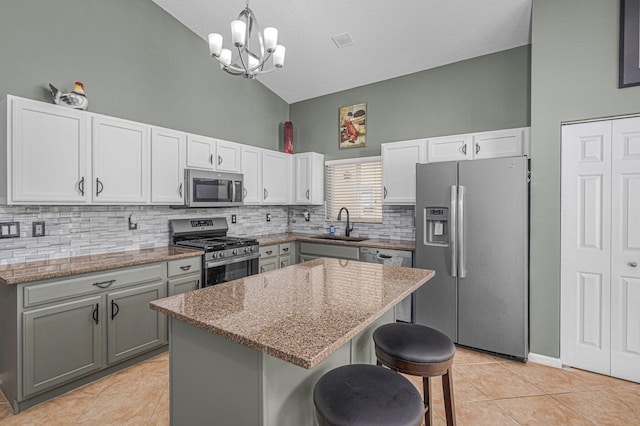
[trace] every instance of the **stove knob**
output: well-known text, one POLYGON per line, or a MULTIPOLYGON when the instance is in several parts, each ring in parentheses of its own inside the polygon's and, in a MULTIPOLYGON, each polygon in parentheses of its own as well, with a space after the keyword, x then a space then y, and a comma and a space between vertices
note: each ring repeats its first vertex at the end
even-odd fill
POLYGON ((251 248, 250 247, 246 247, 244 250, 245 253, 249 253, 251 252, 251 248))
POLYGON ((238 250, 237 249, 233 249, 232 251, 232 255, 236 255, 238 254, 238 250))
POLYGON ((255 250, 255 247, 251 246, 250 248, 249 246, 249 251, 252 252, 256 251, 255 250))
POLYGON ((212 254, 211 252, 211 256, 213 259, 217 258, 217 254, 218 253, 214 252, 212 254))
POLYGON ((225 257, 225 253, 224 252, 220 252, 219 255, 220 258, 224 258, 225 257))

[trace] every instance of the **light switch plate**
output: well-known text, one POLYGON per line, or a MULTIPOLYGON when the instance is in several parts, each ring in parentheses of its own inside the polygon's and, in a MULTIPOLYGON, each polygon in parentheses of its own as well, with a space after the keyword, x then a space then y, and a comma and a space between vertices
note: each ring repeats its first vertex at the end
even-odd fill
POLYGON ((0 238, 20 238, 20 226, 19 222, 4 222, 0 224, 0 238))
POLYGON ((269 222, 271 221, 271 213, 266 213, 266 221, 269 222))
POLYGON ((237 218, 235 214, 232 214, 231 216, 231 220, 232 224, 235 224, 237 222, 237 218))
POLYGON ((36 222, 32 222, 32 236, 35 237, 41 237, 45 236, 45 222, 43 221, 34 221, 36 222))

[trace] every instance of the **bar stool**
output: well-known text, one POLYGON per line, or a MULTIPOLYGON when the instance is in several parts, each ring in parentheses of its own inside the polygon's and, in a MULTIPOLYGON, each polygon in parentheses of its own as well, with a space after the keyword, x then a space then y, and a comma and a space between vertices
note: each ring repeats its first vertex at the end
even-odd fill
POLYGON ((413 384, 404 377, 388 369, 373 365, 355 364, 336 368, 324 374, 315 385, 313 394, 316 416, 319 426, 373 426, 377 425, 414 426, 420 425, 424 411, 424 406, 419 393, 413 384))
POLYGON ((425 425, 429 426, 433 424, 433 417, 431 383, 431 377, 442 376, 442 381, 447 425, 456 425, 452 373, 451 368, 456 349, 451 339, 444 334, 434 329, 416 324, 391 323, 379 327, 373 332, 373 337, 378 365, 383 365, 398 372, 423 377, 425 417, 425 425))

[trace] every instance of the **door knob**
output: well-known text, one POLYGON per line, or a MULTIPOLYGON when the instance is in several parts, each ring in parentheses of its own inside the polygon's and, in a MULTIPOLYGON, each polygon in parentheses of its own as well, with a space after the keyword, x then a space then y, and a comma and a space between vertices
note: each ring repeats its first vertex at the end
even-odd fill
POLYGON ((634 261, 630 262, 629 261, 628 266, 629 266, 633 268, 637 267, 638 265, 638 263, 634 261))

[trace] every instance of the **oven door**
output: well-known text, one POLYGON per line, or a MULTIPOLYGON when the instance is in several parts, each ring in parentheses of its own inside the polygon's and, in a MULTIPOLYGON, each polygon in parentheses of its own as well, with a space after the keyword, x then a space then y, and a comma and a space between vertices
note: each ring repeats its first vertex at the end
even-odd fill
POLYGON ((187 191, 185 199, 186 205, 190 207, 225 207, 242 205, 243 185, 243 179, 242 175, 230 173, 221 173, 186 169, 186 183, 187 191))
POLYGON ((206 287, 246 277, 258 273, 259 256, 252 256, 243 257, 228 260, 216 261, 210 261, 205 265, 204 280, 203 287, 206 287))

